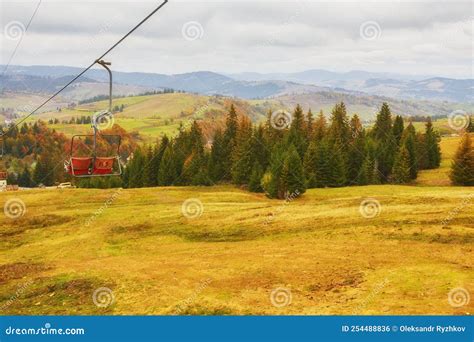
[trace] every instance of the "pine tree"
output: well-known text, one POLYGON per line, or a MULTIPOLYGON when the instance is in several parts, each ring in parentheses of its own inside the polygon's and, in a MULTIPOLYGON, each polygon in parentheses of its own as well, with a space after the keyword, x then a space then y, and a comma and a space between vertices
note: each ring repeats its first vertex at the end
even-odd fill
POLYGON ((21 174, 18 179, 18 185, 22 187, 32 187, 33 183, 32 181, 30 172, 27 166, 25 166, 22 173, 21 174))
POLYGON ((331 172, 329 176, 329 181, 328 186, 333 187, 340 187, 346 185, 346 168, 344 160, 342 155, 342 151, 338 149, 333 149, 332 155, 329 159, 329 164, 331 172))
POLYGON ((323 139, 317 146, 316 153, 316 157, 314 161, 314 169, 315 187, 322 188, 329 186, 331 181, 331 177, 333 172, 331 163, 330 159, 332 158, 329 146, 328 139, 323 139))
POLYGON ((397 184, 404 184, 409 182, 411 178, 410 173, 410 161, 409 154, 406 148, 402 145, 399 150, 395 159, 392 172, 392 181, 397 184))
POLYGON ((250 178, 248 187, 249 191, 254 192, 263 192, 263 189, 261 183, 263 175, 263 170, 258 161, 256 161, 253 166, 252 171, 250 178))
POLYGON ((427 163, 426 168, 431 169, 439 167, 441 160, 441 152, 439 144, 440 138, 438 133, 434 132, 432 123, 430 117, 428 117, 426 125, 425 134, 425 149, 427 157, 427 163))
POLYGON ((327 128, 327 124, 326 119, 322 110, 321 110, 318 115, 314 126, 314 140, 318 142, 322 140, 326 135, 327 128))
POLYGON ((313 139, 314 121, 313 115, 311 109, 309 109, 306 116, 306 137, 308 141, 311 141, 313 139))
POLYGON ((451 166, 450 178, 453 185, 470 186, 474 186, 474 149, 473 149, 471 137, 469 133, 465 133, 462 138, 457 150, 451 166))
POLYGON ((410 173, 410 179, 416 179, 418 171, 417 145, 416 132, 414 127, 411 122, 404 131, 402 136, 401 143, 407 150, 409 155, 410 173))
POLYGON ((366 142, 365 132, 358 116, 354 115, 351 119, 350 125, 351 131, 351 139, 349 147, 348 155, 347 172, 347 178, 348 184, 358 184, 358 177, 362 167, 365 157, 365 140, 366 142))
POLYGON ((240 121, 238 130, 235 141, 234 149, 231 157, 233 162, 232 167, 232 179, 233 183, 239 185, 248 183, 254 161, 254 157, 251 153, 252 137, 252 126, 250 120, 243 116, 240 121))
POLYGON ((233 103, 230 108, 228 116, 226 122, 226 128, 224 132, 223 139, 223 155, 227 157, 222 160, 223 168, 223 180, 230 180, 232 175, 232 160, 230 157, 234 149, 238 126, 237 114, 233 103))
POLYGON ((400 145, 401 140, 404 129, 404 123, 403 118, 399 115, 398 114, 395 118, 392 129, 394 138, 397 145, 400 145))
POLYGON ((289 146, 293 145, 296 149, 301 160, 303 159, 307 146, 307 141, 303 111, 300 105, 297 105, 293 113, 293 117, 286 141, 286 145, 289 146))
POLYGON ((304 193, 306 189, 306 181, 304 177, 304 172, 302 163, 298 152, 294 145, 290 145, 289 149, 285 154, 282 171, 281 178, 281 188, 279 191, 280 194, 284 194, 284 198, 288 198, 290 195, 292 198, 297 197, 304 193))
POLYGON ((331 144, 337 146, 343 153, 347 151, 351 133, 349 125, 349 121, 346 110, 345 103, 341 102, 342 103, 336 104, 332 112, 331 119, 331 123, 329 129, 329 138, 331 144))
POLYGON ((312 188, 316 187, 316 175, 315 171, 316 167, 315 164, 317 156, 317 145, 315 141, 314 141, 309 144, 304 157, 303 166, 304 171, 305 175, 305 179, 307 180, 307 185, 306 183, 307 188, 312 188))
POLYGON ((160 162, 160 167, 158 175, 158 184, 162 186, 167 186, 172 185, 177 179, 179 175, 177 175, 176 168, 175 159, 173 155, 173 149, 172 144, 169 144, 165 150, 161 163, 160 162))
POLYGON ((219 128, 214 134, 209 160, 208 168, 209 172, 209 176, 211 180, 215 183, 219 182, 222 180, 224 173, 224 159, 229 157, 224 154, 223 139, 222 133, 219 128))
POLYGON ((380 111, 377 115, 375 124, 373 130, 373 134, 376 140, 381 141, 387 141, 387 134, 392 131, 392 125, 391 112, 388 104, 384 102, 381 107, 380 111))
POLYGON ((273 198, 284 198, 284 192, 282 192, 281 176, 283 163, 285 157, 284 153, 284 149, 282 145, 279 144, 274 146, 271 155, 271 159, 269 167, 267 171, 264 175, 262 179, 262 186, 268 197, 273 198))

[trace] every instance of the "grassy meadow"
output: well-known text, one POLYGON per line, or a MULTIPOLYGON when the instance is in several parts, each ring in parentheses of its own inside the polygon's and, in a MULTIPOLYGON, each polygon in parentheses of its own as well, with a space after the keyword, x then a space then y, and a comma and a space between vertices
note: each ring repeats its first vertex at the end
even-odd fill
POLYGON ((253 194, 232 186, 125 189, 40 189, 0 193, 0 202, 5 209, 11 199, 25 206, 16 219, 0 214, 0 314, 238 314, 318 314, 473 314, 474 300, 458 308, 448 302, 448 293, 455 288, 474 289, 474 255, 473 188, 445 186, 450 156, 458 143, 449 138, 442 141, 443 166, 440 170, 422 171, 416 187, 387 185, 308 190, 301 198, 287 201, 267 199, 263 194, 253 194), (112 291, 106 306, 94 305, 94 292, 105 287, 112 291))

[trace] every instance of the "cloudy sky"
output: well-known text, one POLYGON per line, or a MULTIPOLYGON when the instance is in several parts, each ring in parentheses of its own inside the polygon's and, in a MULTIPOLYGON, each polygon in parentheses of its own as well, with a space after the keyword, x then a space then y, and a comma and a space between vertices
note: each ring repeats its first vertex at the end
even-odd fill
MULTIPOLYGON (((474 17, 472 1, 380 1, 376 2, 306 1, 283 2, 279 1, 170 1, 167 5, 108 56, 115 70, 166 73, 179 73, 202 70, 230 73, 245 72, 292 72, 310 69, 324 69, 338 71, 361 70, 466 78, 473 78, 473 33, 474 17)), ((54 0, 43 0, 11 63, 22 65, 58 65, 87 66, 155 7, 156 1, 134 2, 102 0, 77 2, 54 0)), ((1 53, 2 65, 7 62, 39 1, 1 1, 1 53)))

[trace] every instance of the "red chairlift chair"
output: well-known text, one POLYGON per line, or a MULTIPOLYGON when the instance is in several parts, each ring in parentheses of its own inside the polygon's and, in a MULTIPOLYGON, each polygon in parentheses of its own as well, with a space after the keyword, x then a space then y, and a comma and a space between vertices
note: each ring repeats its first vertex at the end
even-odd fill
POLYGON ((66 172, 75 177, 118 176, 122 174, 122 170, 119 152, 120 151, 121 135, 108 135, 100 134, 98 125, 102 119, 112 115, 112 75, 111 70, 107 67, 112 64, 99 59, 96 63, 97 63, 105 68, 109 74, 109 109, 94 114, 91 121, 93 131, 93 135, 74 135, 71 140, 70 155, 67 161, 65 161, 65 166, 66 172), (117 138, 118 140, 117 150, 115 154, 106 156, 102 155, 98 155, 97 148, 97 137, 99 136, 106 139, 111 138, 117 138), (81 156, 75 155, 74 146, 74 140, 82 137, 86 138, 91 137, 93 140, 93 146, 91 156, 81 156), (117 165, 114 172, 114 164, 117 165))

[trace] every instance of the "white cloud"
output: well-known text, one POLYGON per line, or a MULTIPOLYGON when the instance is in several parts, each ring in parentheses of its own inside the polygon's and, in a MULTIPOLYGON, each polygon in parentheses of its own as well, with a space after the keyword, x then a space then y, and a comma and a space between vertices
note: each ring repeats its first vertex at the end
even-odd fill
MULTIPOLYGON (((326 69, 343 71, 358 69, 469 78, 472 74, 473 45, 472 34, 472 3, 468 1, 461 2, 427 1, 337 2, 309 1, 280 2, 276 1, 238 2, 209 1, 205 2, 170 1, 161 11, 108 56, 116 70, 174 73, 202 70, 229 72, 256 71, 260 72, 297 71, 308 69, 326 69), (204 30, 202 38, 191 41, 182 37, 182 25, 190 21, 198 21, 204 30), (365 40, 360 36, 360 25, 368 21, 374 21, 381 27, 379 39, 365 40)), ((37 64, 86 66, 156 6, 156 1, 132 2, 91 1, 73 2, 44 0, 12 63, 27 65, 37 64)), ((1 27, 14 20, 26 24, 37 1, 2 2, 1 15, 1 27)), ((7 40, 3 31, 1 41, 1 59, 6 61, 15 47, 16 41, 7 40)))

